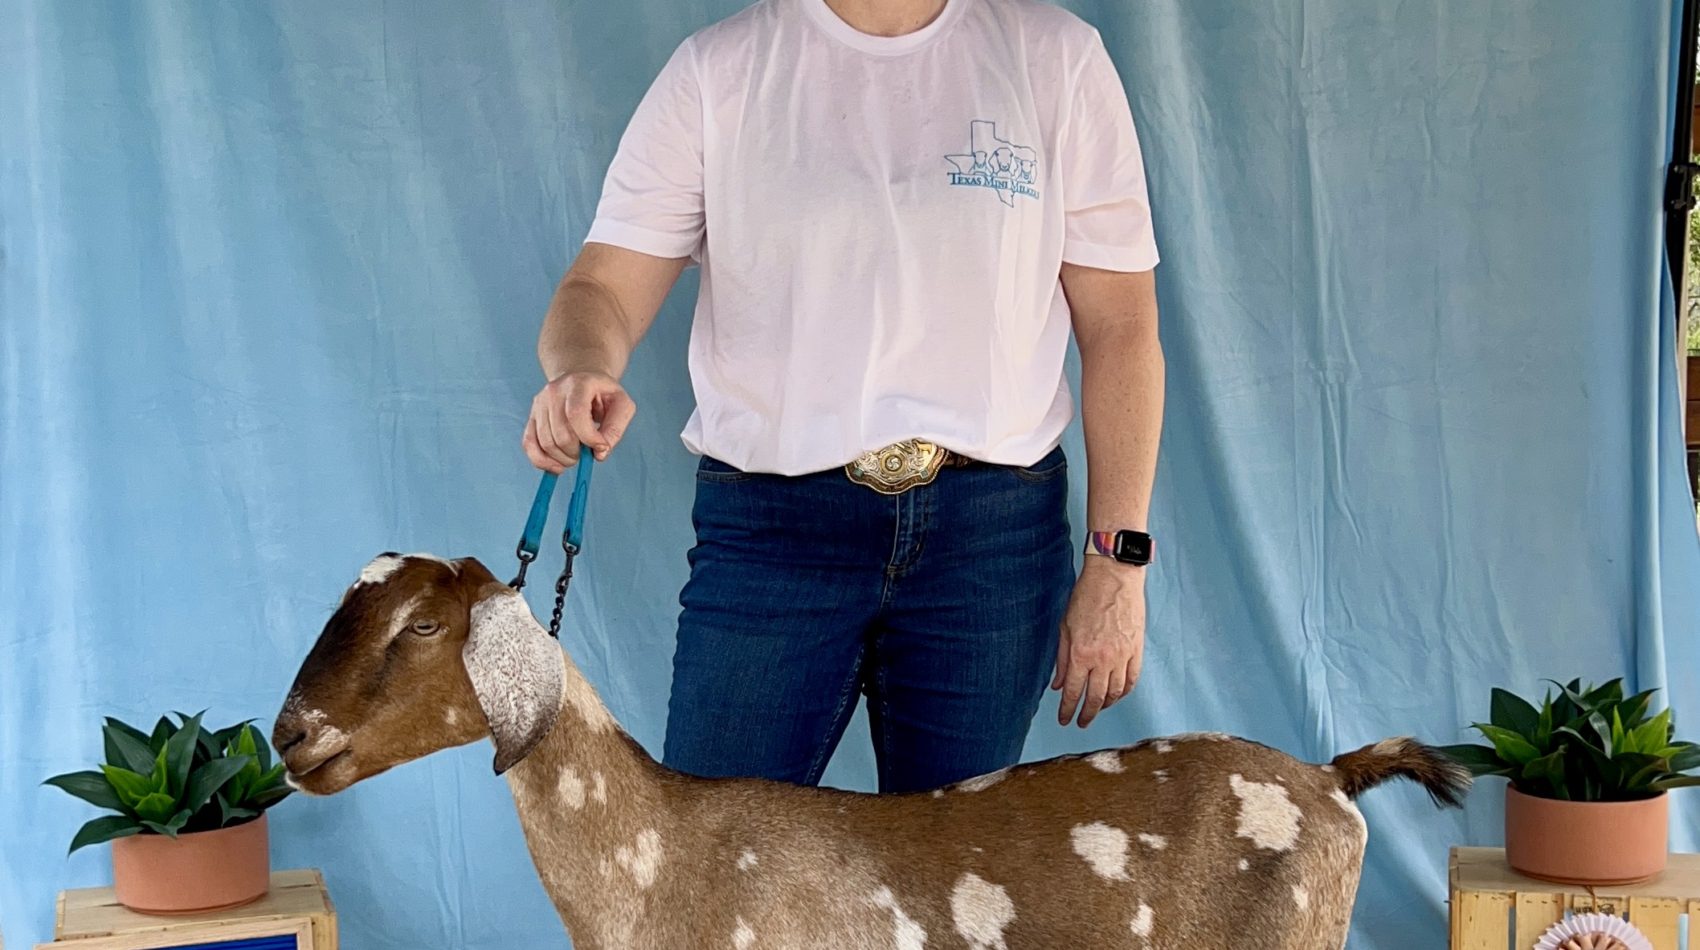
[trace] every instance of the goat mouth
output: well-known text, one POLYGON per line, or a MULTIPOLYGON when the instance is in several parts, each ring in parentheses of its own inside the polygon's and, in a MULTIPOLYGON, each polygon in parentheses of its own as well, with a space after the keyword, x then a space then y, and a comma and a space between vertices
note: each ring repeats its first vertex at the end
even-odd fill
POLYGON ((331 775, 336 764, 349 758, 353 752, 351 748, 346 748, 301 771, 290 770, 286 769, 285 780, 288 786, 312 795, 315 791, 304 784, 315 777, 324 778, 331 775))

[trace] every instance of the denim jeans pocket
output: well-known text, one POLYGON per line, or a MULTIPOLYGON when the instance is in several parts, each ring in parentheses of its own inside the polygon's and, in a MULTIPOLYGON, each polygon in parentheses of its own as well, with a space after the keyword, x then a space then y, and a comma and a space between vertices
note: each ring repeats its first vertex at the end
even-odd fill
POLYGON ((1060 445, 1038 461, 1029 466, 1012 466, 1010 470, 1020 479, 1031 482, 1045 482, 1067 474, 1067 459, 1060 445))
POLYGON ((719 483, 731 483, 745 481, 755 478, 756 473, 747 472, 714 458, 705 455, 700 457, 695 478, 700 482, 719 483))

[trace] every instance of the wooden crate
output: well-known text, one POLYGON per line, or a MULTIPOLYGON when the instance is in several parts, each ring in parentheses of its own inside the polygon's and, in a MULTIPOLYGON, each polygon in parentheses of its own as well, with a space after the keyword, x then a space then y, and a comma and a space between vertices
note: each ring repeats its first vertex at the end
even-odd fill
POLYGON ((1678 950, 1681 919, 1686 912, 1700 933, 1700 854, 1671 854, 1666 872, 1649 882, 1637 886, 1596 888, 1591 895, 1587 888, 1541 882, 1514 873, 1505 862, 1502 848, 1453 848, 1450 863, 1451 949, 1461 950, 1531 950, 1541 934, 1568 912, 1599 912, 1625 916, 1650 939, 1655 950, 1678 950))
POLYGON ((253 903, 226 910, 186 916, 151 916, 138 914, 118 905, 111 888, 62 891, 58 900, 54 942, 38 945, 38 950, 164 950, 168 948, 217 947, 225 944, 294 950, 337 950, 337 930, 334 909, 320 873, 315 870, 274 871, 268 895, 253 903))

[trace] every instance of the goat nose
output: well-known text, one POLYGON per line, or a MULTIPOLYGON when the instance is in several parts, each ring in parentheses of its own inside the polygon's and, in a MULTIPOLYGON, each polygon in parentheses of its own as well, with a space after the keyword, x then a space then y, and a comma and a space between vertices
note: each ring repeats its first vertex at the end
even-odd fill
POLYGON ((306 738, 306 730, 301 728, 295 728, 286 732, 282 723, 276 728, 272 740, 273 748, 281 755, 287 755, 290 750, 300 745, 306 738))

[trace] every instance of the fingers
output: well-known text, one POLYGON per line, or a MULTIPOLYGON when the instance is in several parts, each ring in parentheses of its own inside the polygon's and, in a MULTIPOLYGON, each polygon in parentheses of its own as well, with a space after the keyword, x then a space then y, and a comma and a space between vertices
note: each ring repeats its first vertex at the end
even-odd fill
POLYGON ((1089 669, 1087 665, 1069 656, 1066 661, 1067 671, 1063 678, 1061 699, 1058 716, 1059 725, 1067 726, 1074 716, 1088 683, 1089 669))
POLYGON ((539 397, 543 403, 535 414, 538 421, 539 440, 544 452, 559 465, 562 470, 576 463, 579 441, 574 435, 563 401, 554 395, 551 389, 545 389, 539 397))
POLYGON ((1049 689, 1056 690, 1061 688, 1066 680, 1068 671, 1071 647, 1071 637, 1066 623, 1061 626, 1057 651, 1056 669, 1049 689))
POLYGON ((603 460, 620 440, 636 413, 635 403, 614 378, 602 374, 578 373, 558 377, 545 386, 534 399, 522 445, 534 465, 559 474, 576 463, 581 446, 588 447, 596 458, 603 460))
POLYGON ((1104 668, 1094 668, 1088 677, 1078 720, 1079 728, 1086 728, 1104 707, 1109 685, 1109 674, 1104 668))
POLYGON ((536 467, 543 470, 560 474, 559 463, 547 455, 542 448, 538 438, 536 417, 532 416, 528 419, 522 439, 522 447, 529 461, 536 467))
POLYGON ((1128 668, 1124 665, 1114 665, 1107 672, 1107 686, 1103 708, 1106 709, 1115 704, 1126 695, 1130 688, 1127 679, 1128 668))
POLYGON ((636 413, 635 403, 623 389, 618 389, 603 396, 599 432, 606 444, 599 450, 595 451, 596 458, 603 459, 619 442, 636 413))
POLYGON ((599 457, 604 457, 610 445, 597 426, 593 410, 599 394, 586 392, 582 386, 570 389, 564 402, 564 415, 574 447, 572 454, 573 460, 576 464, 579 444, 585 446, 599 457))

